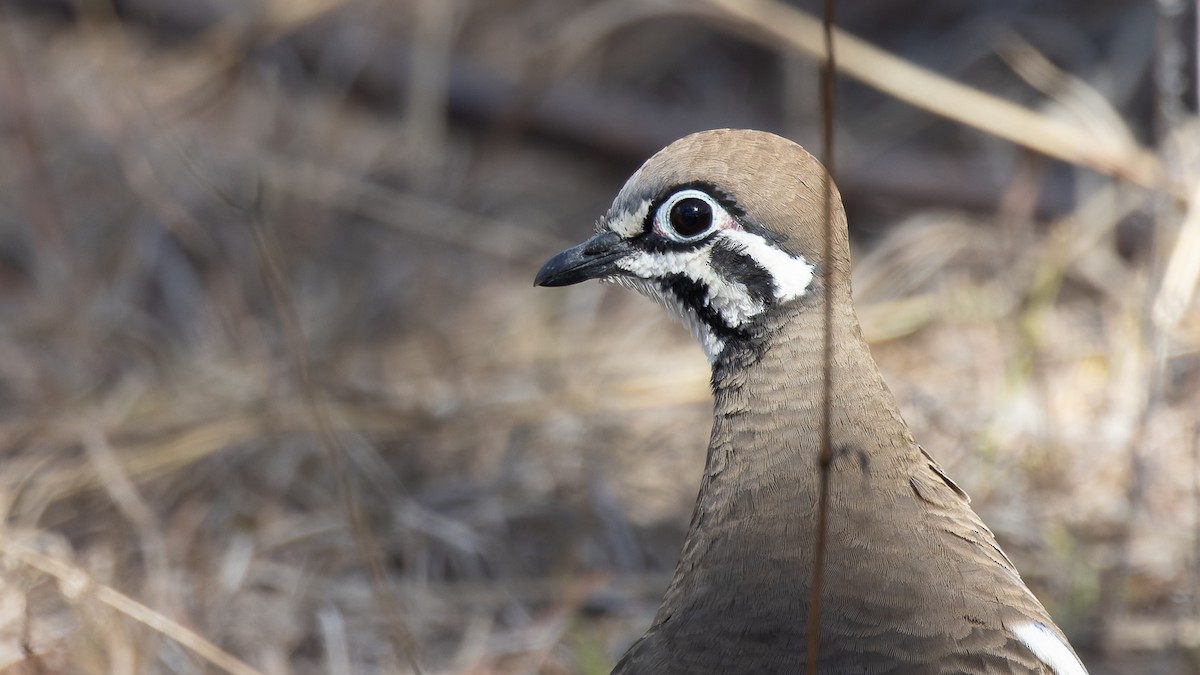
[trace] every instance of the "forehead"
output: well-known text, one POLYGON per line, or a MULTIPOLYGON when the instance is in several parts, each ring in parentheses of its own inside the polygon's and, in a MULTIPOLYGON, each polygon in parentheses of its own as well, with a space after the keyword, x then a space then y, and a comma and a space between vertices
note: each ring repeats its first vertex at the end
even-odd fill
POLYGON ((604 218, 605 223, 618 232, 622 229, 644 224, 651 212, 670 199, 671 196, 686 190, 699 191, 711 197, 733 215, 739 216, 743 213, 736 201, 726 190, 708 181, 697 181, 675 182, 663 181, 655 184, 635 183, 628 183, 615 200, 604 218))
POLYGON ((703 182, 707 184, 715 184, 719 174, 712 171, 705 171, 704 167, 696 166, 696 162, 689 156, 670 152, 674 146, 669 146, 650 158, 628 178, 616 197, 606 219, 611 219, 621 213, 629 213, 645 208, 645 203, 660 200, 679 187, 685 184, 703 182))
POLYGON ((742 222, 758 220, 754 217, 749 217, 742 203, 744 198, 753 200, 755 196, 747 194, 747 183, 752 184, 753 164, 750 149, 758 146, 766 134, 719 130, 694 134, 678 140, 652 156, 625 182, 603 220, 604 225, 622 234, 645 230, 646 220, 654 209, 671 195, 682 189, 695 188, 712 196, 742 222))
POLYGON ((653 204, 669 186, 662 180, 655 180, 655 172, 650 171, 651 164, 658 154, 646 162, 626 180, 603 219, 603 225, 624 237, 631 237, 643 231, 645 221, 653 204))

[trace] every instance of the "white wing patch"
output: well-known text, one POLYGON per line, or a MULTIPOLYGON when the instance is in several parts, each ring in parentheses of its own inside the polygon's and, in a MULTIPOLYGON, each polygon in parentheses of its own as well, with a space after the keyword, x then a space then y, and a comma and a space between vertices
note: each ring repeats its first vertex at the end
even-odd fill
POLYGON ((1017 638, 1027 647, 1056 675, 1088 675, 1086 669, 1066 644, 1051 630, 1043 624, 1034 622, 1023 624, 1014 628, 1013 631, 1017 638))

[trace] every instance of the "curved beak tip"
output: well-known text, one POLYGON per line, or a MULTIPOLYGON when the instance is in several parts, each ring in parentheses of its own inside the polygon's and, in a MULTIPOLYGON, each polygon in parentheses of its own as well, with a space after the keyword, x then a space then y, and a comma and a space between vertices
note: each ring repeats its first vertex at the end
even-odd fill
POLYGON ((534 279, 533 283, 535 287, 540 286, 552 286, 554 276, 556 272, 555 266, 553 263, 557 260, 557 256, 543 265, 538 271, 534 279))

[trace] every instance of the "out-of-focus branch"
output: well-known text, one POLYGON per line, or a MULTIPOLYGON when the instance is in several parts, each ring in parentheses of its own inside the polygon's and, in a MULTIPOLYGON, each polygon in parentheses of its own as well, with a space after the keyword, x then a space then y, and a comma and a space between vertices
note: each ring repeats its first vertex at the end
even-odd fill
MULTIPOLYGON (((1080 165, 1156 190, 1167 187, 1163 167, 1154 154, 1128 138, 1117 135, 1096 135, 1083 128, 954 81, 889 53, 843 31, 837 31, 834 38, 839 56, 838 67, 841 72, 907 103, 1064 161, 1080 165)), ((729 18, 741 22, 749 37, 797 50, 816 59, 824 59, 824 41, 819 20, 801 10, 774 0, 704 0, 705 4, 729 18)))

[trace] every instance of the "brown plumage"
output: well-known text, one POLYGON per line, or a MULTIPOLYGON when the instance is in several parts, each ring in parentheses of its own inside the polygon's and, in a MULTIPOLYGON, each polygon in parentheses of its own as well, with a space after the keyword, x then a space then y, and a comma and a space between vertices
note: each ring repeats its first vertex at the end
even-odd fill
POLYGON ((720 129, 687 136, 659 152, 628 180, 592 239, 551 259, 537 276, 540 285, 564 285, 597 277, 625 284, 667 305, 689 324, 708 352, 713 368, 714 419, 706 466, 689 532, 674 575, 651 629, 621 658, 616 674, 797 673, 804 670, 818 497, 824 326, 823 264, 831 265, 833 337, 831 446, 833 451, 819 669, 823 674, 928 673, 1085 673, 1063 636, 957 487, 913 438, 864 341, 851 299, 849 251, 844 212, 835 195, 833 260, 821 260, 823 167, 798 145, 771 133, 720 129))

